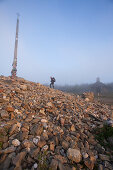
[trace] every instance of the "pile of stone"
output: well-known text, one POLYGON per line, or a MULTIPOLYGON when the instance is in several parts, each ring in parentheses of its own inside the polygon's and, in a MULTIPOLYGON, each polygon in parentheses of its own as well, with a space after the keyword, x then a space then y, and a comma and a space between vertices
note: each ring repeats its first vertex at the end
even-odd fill
POLYGON ((74 95, 70 94, 64 93, 58 90, 51 89, 40 84, 27 81, 21 78, 18 78, 14 80, 10 79, 10 77, 5 77, 1 76, 0 79, 0 170, 36 170, 46 169, 55 170, 65 170, 88 169, 92 170, 96 167, 101 170, 106 169, 113 170, 113 151, 105 148, 100 145, 93 134, 95 128, 103 126, 103 121, 107 121, 110 117, 112 112, 106 105, 99 104, 98 102, 91 102, 86 101, 79 96, 74 95))
POLYGON ((89 103, 89 101, 93 102, 94 100, 94 93, 92 92, 84 92, 81 97, 84 99, 86 100, 84 101, 88 101, 89 103))

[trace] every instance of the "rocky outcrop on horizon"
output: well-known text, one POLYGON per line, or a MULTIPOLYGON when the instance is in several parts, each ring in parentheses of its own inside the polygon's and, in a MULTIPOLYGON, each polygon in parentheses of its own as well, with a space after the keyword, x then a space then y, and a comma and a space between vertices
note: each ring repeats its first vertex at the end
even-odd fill
POLYGON ((23 79, 23 78, 12 79, 9 77, 0 76, 0 81, 0 170, 41 170, 45 169, 54 170, 78 170, 87 169, 92 170, 96 168, 100 170, 113 170, 113 151, 107 147, 107 149, 100 145, 93 133, 96 128, 101 128, 106 121, 112 118, 112 110, 109 109, 107 105, 104 105, 97 102, 84 99, 77 95, 65 93, 58 90, 48 88, 38 83, 34 83, 23 79))

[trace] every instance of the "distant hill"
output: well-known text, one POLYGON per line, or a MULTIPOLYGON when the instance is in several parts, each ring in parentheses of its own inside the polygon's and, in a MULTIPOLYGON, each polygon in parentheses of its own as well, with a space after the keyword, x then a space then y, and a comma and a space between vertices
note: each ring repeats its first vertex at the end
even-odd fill
POLYGON ((113 93, 113 83, 105 84, 101 82, 96 82, 92 84, 73 85, 74 86, 65 85, 67 86, 60 86, 56 85, 55 88, 63 91, 66 92, 78 94, 82 94, 84 92, 94 92, 96 95, 98 92, 103 94, 108 93, 113 93))

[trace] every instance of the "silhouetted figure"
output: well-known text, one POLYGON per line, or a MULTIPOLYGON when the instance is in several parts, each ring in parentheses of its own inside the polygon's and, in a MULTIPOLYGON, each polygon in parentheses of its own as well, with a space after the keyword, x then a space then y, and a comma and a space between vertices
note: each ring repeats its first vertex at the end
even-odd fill
POLYGON ((51 80, 49 81, 51 81, 50 86, 50 88, 54 88, 54 82, 56 81, 54 77, 50 77, 51 80))

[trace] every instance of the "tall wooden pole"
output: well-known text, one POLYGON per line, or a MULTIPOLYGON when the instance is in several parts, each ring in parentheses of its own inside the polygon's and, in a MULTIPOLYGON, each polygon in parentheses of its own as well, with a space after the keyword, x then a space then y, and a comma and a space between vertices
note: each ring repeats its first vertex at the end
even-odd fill
POLYGON ((13 62, 12 66, 13 66, 11 73, 11 77, 14 78, 16 77, 17 69, 17 54, 18 42, 18 38, 19 24, 19 14, 17 14, 17 19, 16 30, 15 43, 14 56, 13 62))

